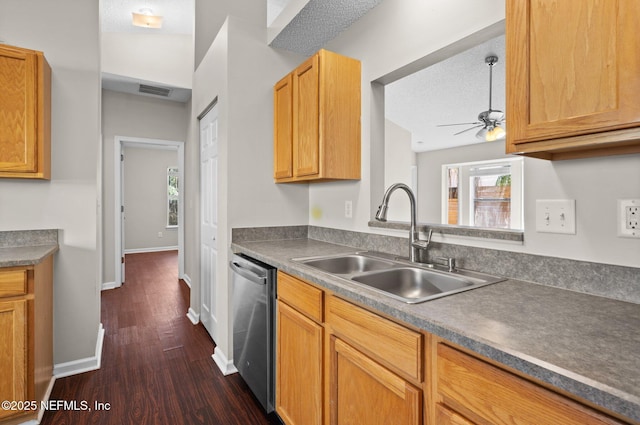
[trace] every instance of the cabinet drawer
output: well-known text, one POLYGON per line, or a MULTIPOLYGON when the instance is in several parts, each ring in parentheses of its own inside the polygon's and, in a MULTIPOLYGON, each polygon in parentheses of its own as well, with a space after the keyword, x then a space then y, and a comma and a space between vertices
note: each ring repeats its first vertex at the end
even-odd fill
POLYGON ((27 294, 27 270, 17 270, 15 271, 0 271, 0 297, 16 296, 27 294))
POLYGON ((335 297, 328 297, 328 306, 327 321, 331 326, 333 332, 361 349, 374 358, 379 359, 382 363, 391 368, 399 371, 411 378, 422 381, 422 354, 423 344, 421 334, 355 305, 335 297))
POLYGON ((299 279, 282 272, 278 270, 277 292, 279 300, 285 302, 307 316, 320 323, 323 323, 323 291, 299 279))
POLYGON ((436 423, 439 425, 474 425, 473 423, 467 420, 463 417, 442 405, 438 403, 436 406, 436 423))
POLYGON ((499 425, 505 424, 566 425, 585 425, 616 424, 620 423, 572 400, 548 390, 529 381, 443 344, 439 344, 437 350, 437 395, 443 403, 475 422, 499 425))

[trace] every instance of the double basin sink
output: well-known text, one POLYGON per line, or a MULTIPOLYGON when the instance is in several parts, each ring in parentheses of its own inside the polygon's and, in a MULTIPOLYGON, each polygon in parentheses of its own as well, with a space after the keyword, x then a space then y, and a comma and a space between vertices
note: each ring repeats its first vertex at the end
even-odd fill
POLYGON ((297 262, 350 281, 404 302, 414 304, 457 293, 474 289, 504 280, 503 278, 466 270, 458 269, 451 271, 441 270, 432 264, 413 263, 400 259, 385 258, 383 254, 364 252, 329 256, 298 258, 291 259, 297 262))

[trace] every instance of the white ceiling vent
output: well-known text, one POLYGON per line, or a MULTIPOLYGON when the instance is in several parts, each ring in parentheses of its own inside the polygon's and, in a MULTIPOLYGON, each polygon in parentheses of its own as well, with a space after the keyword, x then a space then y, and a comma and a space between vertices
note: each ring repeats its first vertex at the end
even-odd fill
POLYGON ((138 92, 140 93, 149 94, 162 97, 169 97, 173 89, 163 87, 155 86, 144 84, 140 84, 138 92))

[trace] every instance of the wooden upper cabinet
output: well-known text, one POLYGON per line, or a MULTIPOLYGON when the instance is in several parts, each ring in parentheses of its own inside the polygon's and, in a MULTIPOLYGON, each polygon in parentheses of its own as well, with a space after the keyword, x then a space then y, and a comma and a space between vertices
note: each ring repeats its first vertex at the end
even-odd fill
POLYGON ((0 177, 50 179, 50 102, 51 70, 43 54, 39 52, 0 44, 0 177))
POLYGON ((293 177, 293 148, 292 144, 293 138, 293 118, 292 113, 293 107, 292 103, 293 88, 292 75, 289 74, 276 84, 274 88, 274 179, 281 179, 293 177))
POLYGON ((274 178, 277 182, 321 181, 347 179, 360 179, 361 167, 361 66, 359 61, 325 50, 320 50, 274 86, 274 178))
POLYGON ((564 159, 640 152, 640 52, 637 46, 637 29, 640 25, 640 6, 636 0, 525 0, 506 2, 507 110, 507 152, 549 159, 564 159))

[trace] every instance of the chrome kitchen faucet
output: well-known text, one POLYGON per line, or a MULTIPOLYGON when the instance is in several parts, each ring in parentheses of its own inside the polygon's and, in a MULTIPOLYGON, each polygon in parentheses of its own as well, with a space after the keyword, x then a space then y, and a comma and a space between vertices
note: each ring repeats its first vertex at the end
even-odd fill
POLYGON ((420 240, 418 234, 416 221, 417 213, 417 205, 414 193, 405 183, 397 183, 390 186, 386 191, 383 197, 382 203, 379 207, 375 217, 377 221, 385 222, 388 220, 386 219, 389 199, 392 193, 397 189, 401 189, 405 191, 409 197, 411 212, 411 219, 409 241, 410 248, 409 255, 409 260, 412 262, 418 262, 419 249, 427 249, 431 239, 432 231, 430 228, 427 240, 420 240))

